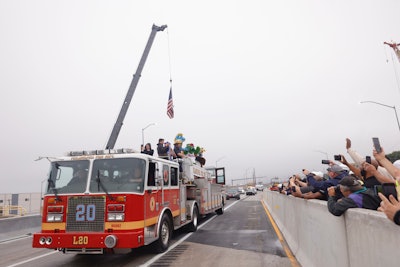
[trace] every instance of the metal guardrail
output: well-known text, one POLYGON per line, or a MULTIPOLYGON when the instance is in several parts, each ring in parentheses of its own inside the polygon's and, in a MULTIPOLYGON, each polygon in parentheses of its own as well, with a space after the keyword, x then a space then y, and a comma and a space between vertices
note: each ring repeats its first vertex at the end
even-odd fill
POLYGON ((20 206, 12 205, 7 205, 5 206, 0 206, 0 217, 20 216, 26 215, 27 211, 24 207, 20 206), (16 211, 16 214, 13 212, 16 211))

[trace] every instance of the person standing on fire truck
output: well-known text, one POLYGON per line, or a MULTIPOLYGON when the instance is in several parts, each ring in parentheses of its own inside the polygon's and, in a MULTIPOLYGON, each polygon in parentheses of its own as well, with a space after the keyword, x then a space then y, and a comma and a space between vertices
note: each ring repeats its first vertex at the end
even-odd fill
POLYGON ((174 149, 173 149, 175 156, 174 154, 174 159, 177 158, 184 158, 185 156, 184 152, 183 151, 182 145, 185 140, 185 139, 181 133, 178 133, 176 137, 175 136, 174 145, 174 149))
POLYGON ((168 144, 164 144, 164 140, 163 138, 159 138, 159 141, 157 145, 157 152, 159 157, 161 158, 168 159, 168 152, 170 148, 166 145, 168 144))

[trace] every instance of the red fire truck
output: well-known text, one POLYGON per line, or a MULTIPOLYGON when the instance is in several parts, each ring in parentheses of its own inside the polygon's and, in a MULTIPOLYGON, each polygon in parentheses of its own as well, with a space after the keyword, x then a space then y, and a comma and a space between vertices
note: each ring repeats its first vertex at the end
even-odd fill
POLYGON ((107 149, 105 150, 71 152, 68 156, 52 159, 47 191, 44 197, 42 223, 42 231, 33 235, 33 247, 55 249, 65 252, 88 253, 118 252, 118 249, 135 248, 153 243, 154 249, 159 252, 165 251, 168 247, 173 230, 185 226, 191 231, 196 231, 199 217, 213 212, 223 214, 224 199, 222 189, 225 182, 224 168, 211 170, 218 179, 212 178, 210 171, 203 168, 189 156, 180 162, 167 160, 135 152, 130 149, 107 149), (182 172, 178 171, 181 163, 182 172))
POLYGON ((164 252, 168 247, 173 230, 186 226, 191 231, 196 231, 199 217, 214 212, 222 215, 224 205, 223 186, 225 182, 224 168, 204 169, 192 156, 173 161, 138 153, 131 149, 114 149, 115 144, 144 65, 156 33, 165 29, 166 25, 160 27, 153 25, 149 39, 105 149, 101 150, 71 152, 65 156, 57 158, 47 158, 51 163, 47 188, 43 200, 42 227, 41 232, 33 234, 33 247, 55 249, 65 252, 82 253, 92 253, 117 252, 152 244, 157 252, 164 252))

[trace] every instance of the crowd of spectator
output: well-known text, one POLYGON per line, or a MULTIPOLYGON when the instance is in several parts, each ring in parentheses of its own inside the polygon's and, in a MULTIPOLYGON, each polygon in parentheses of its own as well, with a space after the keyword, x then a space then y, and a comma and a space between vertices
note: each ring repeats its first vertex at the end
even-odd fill
POLYGON ((335 161, 329 160, 324 162, 327 166, 326 173, 311 171, 303 169, 301 173, 292 175, 288 180, 280 185, 278 189, 280 193, 306 199, 318 199, 327 201, 327 207, 330 213, 336 216, 341 216, 348 208, 362 208, 381 211, 385 213, 388 219, 400 226, 400 203, 397 198, 400 193, 400 160, 393 163, 387 158, 384 149, 376 144, 372 152, 373 157, 363 157, 354 150, 351 146, 351 140, 346 138, 346 150, 353 162, 349 162, 344 155, 335 155, 335 161))

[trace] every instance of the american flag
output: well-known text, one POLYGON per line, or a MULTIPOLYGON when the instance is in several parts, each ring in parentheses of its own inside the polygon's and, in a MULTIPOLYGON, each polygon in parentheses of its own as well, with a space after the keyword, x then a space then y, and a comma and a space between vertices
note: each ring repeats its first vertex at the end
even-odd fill
POLYGON ((173 102, 172 95, 172 88, 171 86, 168 100, 167 110, 167 114, 170 119, 174 118, 173 102))

